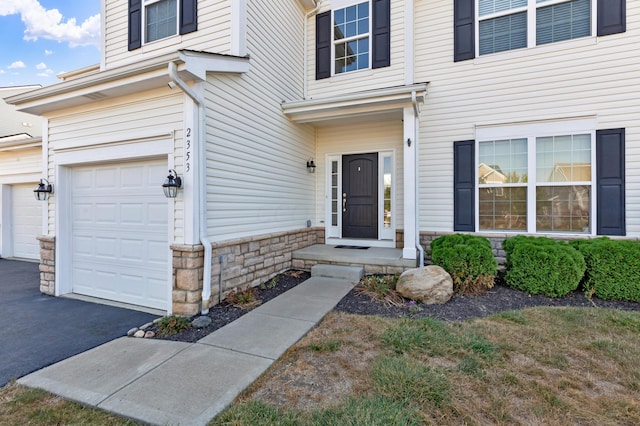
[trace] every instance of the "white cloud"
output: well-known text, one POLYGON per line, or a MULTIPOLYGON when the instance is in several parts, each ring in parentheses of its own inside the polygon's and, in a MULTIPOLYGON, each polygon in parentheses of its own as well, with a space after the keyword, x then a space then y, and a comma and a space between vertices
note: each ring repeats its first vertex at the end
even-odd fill
POLYGON ((36 69, 41 70, 43 70, 47 68, 47 65, 43 62, 40 63, 36 65, 36 69))
POLYGON ((25 68, 26 66, 24 62, 22 61, 15 61, 7 68, 12 69, 14 69, 25 68))
POLYGON ((92 45, 99 46, 100 36, 100 14, 91 16, 79 25, 76 22, 76 18, 69 18, 65 19, 58 9, 46 9, 36 0, 1 0, 0 5, 0 16, 20 14, 25 27, 24 40, 35 40, 41 38, 63 42, 68 42, 71 47, 86 45, 92 45))
POLYGON ((44 52, 46 56, 49 56, 53 54, 54 52, 50 50, 45 50, 44 52))
POLYGON ((1 69, 0 70, 0 74, 5 74, 5 71, 1 69))

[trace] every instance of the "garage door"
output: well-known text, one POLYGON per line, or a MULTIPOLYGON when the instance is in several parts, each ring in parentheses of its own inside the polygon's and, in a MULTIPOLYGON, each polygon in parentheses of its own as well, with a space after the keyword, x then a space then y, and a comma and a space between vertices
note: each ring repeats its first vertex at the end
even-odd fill
POLYGON ((23 185, 13 185, 11 188, 11 211, 12 233, 11 237, 13 252, 13 257, 29 259, 39 259, 39 244, 35 237, 41 234, 42 212, 42 203, 35 199, 33 191, 36 187, 37 183, 23 185))
POLYGON ((167 201, 162 192, 161 183, 167 171, 166 161, 145 161, 119 164, 72 168, 71 173, 71 212, 72 216, 71 265, 73 292, 86 295, 143 306, 163 309, 167 308, 169 246, 168 241, 168 224, 167 201))

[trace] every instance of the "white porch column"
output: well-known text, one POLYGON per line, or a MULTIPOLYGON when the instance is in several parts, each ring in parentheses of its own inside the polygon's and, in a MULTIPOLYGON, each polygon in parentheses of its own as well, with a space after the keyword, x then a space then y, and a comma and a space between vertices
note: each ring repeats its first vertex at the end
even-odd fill
POLYGON ((404 237, 403 258, 408 259, 416 259, 417 257, 415 242, 415 238, 417 226, 416 209, 416 181, 417 177, 416 166, 417 132, 417 120, 413 105, 403 108, 403 125, 404 181, 404 237))

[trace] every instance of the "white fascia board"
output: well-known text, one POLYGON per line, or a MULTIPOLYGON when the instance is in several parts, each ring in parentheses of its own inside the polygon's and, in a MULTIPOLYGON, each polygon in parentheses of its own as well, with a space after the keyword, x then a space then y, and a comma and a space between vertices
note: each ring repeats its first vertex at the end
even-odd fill
POLYGON ((294 122, 308 122, 319 121, 343 117, 347 115, 359 115, 377 113, 385 111, 400 110, 413 102, 413 93, 418 103, 425 103, 428 83, 410 85, 380 89, 343 95, 327 98, 287 102, 282 105, 283 112, 294 122))
POLYGON ((26 93, 7 98, 5 102, 18 106, 18 110, 38 115, 59 109, 85 104, 97 100, 115 97, 146 90, 162 87, 169 82, 168 67, 168 62, 179 62, 178 70, 184 80, 206 80, 206 72, 225 72, 240 73, 248 71, 249 58, 183 50, 169 54, 127 65, 114 69, 86 75, 26 93))

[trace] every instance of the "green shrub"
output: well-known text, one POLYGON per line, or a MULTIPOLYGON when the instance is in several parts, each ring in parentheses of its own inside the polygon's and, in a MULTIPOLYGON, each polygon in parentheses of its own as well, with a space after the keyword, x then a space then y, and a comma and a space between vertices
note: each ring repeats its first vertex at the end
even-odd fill
POLYGON ((531 294, 541 294, 551 297, 563 296, 577 289, 585 271, 585 262, 583 256, 569 244, 544 237, 529 237, 517 236, 506 239, 503 246, 507 255, 507 261, 505 279, 508 285, 531 294))
POLYGON ((432 256, 432 262, 446 270, 452 276, 455 292, 461 294, 473 294, 485 291, 493 286, 498 265, 494 257, 490 241, 485 237, 463 234, 454 234, 436 238, 431 244, 432 256))
POLYGON ((605 237, 591 240, 574 240, 570 244, 583 254, 586 265, 586 271, 583 281, 583 286, 588 297, 595 295, 599 298, 609 300, 623 300, 640 302, 640 243, 626 240, 612 240, 605 237))

